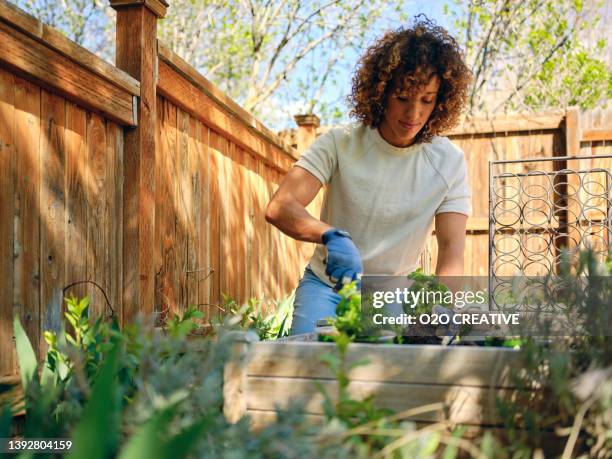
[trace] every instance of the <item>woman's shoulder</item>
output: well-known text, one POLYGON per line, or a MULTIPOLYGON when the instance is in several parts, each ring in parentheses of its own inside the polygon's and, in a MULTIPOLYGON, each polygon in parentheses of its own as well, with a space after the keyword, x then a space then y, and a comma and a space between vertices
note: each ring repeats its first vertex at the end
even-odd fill
POLYGON ((365 135, 367 127, 363 124, 359 122, 346 122, 348 123, 339 124, 326 127, 324 131, 320 135, 326 135, 333 136, 335 140, 340 141, 343 139, 347 139, 365 135))
POLYGON ((462 160, 464 157, 464 151, 454 143, 447 137, 443 136, 434 136, 429 143, 424 144, 424 147, 434 155, 443 160, 462 160))
POLYGON ((354 149, 356 144, 368 142, 367 127, 363 123, 357 122, 347 122, 349 123, 340 124, 327 127, 325 131, 320 133, 320 136, 326 136, 328 139, 333 141, 338 151, 340 152, 354 149))
POLYGON ((434 136, 430 143, 423 144, 425 152, 432 165, 448 184, 452 182, 454 178, 465 168, 465 156, 463 150, 446 137, 440 136, 434 136))

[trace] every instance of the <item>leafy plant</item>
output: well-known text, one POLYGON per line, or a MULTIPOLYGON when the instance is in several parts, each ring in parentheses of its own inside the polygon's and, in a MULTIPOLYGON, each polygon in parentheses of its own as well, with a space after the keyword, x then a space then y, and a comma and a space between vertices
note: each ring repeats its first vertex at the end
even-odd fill
POLYGON ((246 304, 240 305, 232 298, 224 294, 222 296, 224 305, 223 309, 227 314, 226 318, 216 324, 218 328, 222 323, 235 325, 244 330, 253 330, 257 332, 260 340, 274 340, 288 335, 291 324, 293 312, 293 304, 295 296, 295 290, 290 295, 280 300, 267 302, 262 299, 250 298, 246 304), (271 310, 271 313, 265 313, 264 310, 271 310))
POLYGON ((425 274, 420 267, 406 277, 414 281, 409 290, 415 292, 421 291, 434 293, 434 295, 422 295, 418 297, 419 301, 415 304, 408 307, 404 304, 404 311, 409 314, 419 315, 425 313, 431 313, 435 303, 425 301, 428 296, 434 296, 435 292, 439 292, 442 297, 445 293, 450 291, 449 288, 438 280, 437 276, 425 274))
POLYGON ((182 317, 179 317, 175 312, 167 323, 168 332, 175 338, 184 338, 198 327, 196 320, 204 319, 204 314, 194 306, 190 306, 184 313, 182 317))
POLYGON ((577 450, 592 457, 605 457, 612 449, 612 440, 607 433, 612 429, 610 410, 612 403, 612 343, 609 335, 610 315, 609 307, 612 297, 612 279, 610 275, 610 257, 603 263, 598 263, 596 255, 592 250, 585 250, 579 254, 577 265, 572 267, 567 252, 563 255, 561 269, 555 283, 563 285, 559 295, 548 292, 546 301, 563 304, 563 310, 558 312, 558 316, 566 315, 575 327, 580 321, 585 324, 581 332, 578 328, 567 336, 550 335, 539 339, 528 335, 521 336, 521 368, 512 373, 512 382, 516 388, 510 396, 497 401, 498 410, 506 428, 506 441, 509 451, 517 455, 531 455, 554 431, 567 438, 565 453, 568 457, 577 450), (594 385, 593 378, 599 382, 594 385))

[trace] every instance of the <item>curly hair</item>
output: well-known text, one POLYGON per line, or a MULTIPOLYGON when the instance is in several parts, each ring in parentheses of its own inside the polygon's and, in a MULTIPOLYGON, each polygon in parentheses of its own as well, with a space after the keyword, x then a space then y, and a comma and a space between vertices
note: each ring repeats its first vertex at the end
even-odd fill
POLYGON ((352 79, 352 92, 346 97, 351 110, 348 114, 369 126, 378 127, 382 120, 386 109, 387 98, 394 92, 402 92, 420 85, 426 85, 433 74, 438 76, 441 84, 437 97, 435 107, 426 124, 416 136, 414 143, 430 142, 434 136, 453 127, 458 123, 460 114, 467 100, 468 87, 473 75, 464 62, 462 53, 456 40, 443 28, 436 25, 424 15, 417 15, 411 27, 403 27, 387 32, 364 52, 358 63, 352 79))

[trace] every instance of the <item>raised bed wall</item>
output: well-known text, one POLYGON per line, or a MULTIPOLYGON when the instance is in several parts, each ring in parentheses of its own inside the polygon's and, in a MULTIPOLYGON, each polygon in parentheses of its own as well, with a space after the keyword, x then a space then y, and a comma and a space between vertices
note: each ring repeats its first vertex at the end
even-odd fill
MULTIPOLYGON (((513 387, 510 380, 510 369, 519 367, 518 351, 505 348, 489 348, 465 346, 350 344, 347 355, 347 364, 367 358, 368 363, 351 370, 349 392, 358 399, 374 394, 377 406, 392 409, 396 412, 438 402, 446 403, 448 409, 424 413, 411 418, 415 421, 428 423, 446 420, 457 423, 479 426, 501 426, 501 421, 495 413, 495 396, 507 394, 513 387)), ((276 418, 275 405, 285 409, 291 402, 304 401, 304 412, 315 421, 323 419, 323 397, 315 383, 320 383, 334 398, 337 393, 337 382, 326 364, 321 361, 321 355, 328 353, 337 353, 335 344, 314 342, 281 341, 242 343, 236 345, 236 352, 242 354, 244 364, 229 364, 225 374, 225 412, 229 419, 235 421, 245 414, 251 416, 253 428, 258 429, 276 418)))

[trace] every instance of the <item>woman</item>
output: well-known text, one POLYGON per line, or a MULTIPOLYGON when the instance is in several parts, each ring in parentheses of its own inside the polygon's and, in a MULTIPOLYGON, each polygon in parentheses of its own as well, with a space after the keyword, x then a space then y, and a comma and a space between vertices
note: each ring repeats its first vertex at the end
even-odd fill
POLYGON ((353 77, 352 91, 348 98, 350 113, 358 122, 331 130, 317 138, 286 175, 267 207, 266 220, 294 239, 318 243, 296 291, 291 335, 313 331, 317 320, 334 315, 339 298, 338 289, 365 274, 406 275, 415 269, 428 236, 435 225, 438 248, 436 274, 440 276, 458 276, 463 274, 463 258, 466 221, 471 209, 466 163, 463 152, 439 133, 454 126, 464 105, 471 74, 463 60, 457 43, 445 30, 426 19, 417 19, 413 26, 388 32, 365 51, 353 77), (305 209, 324 184, 327 188, 319 219, 314 218, 305 209))

